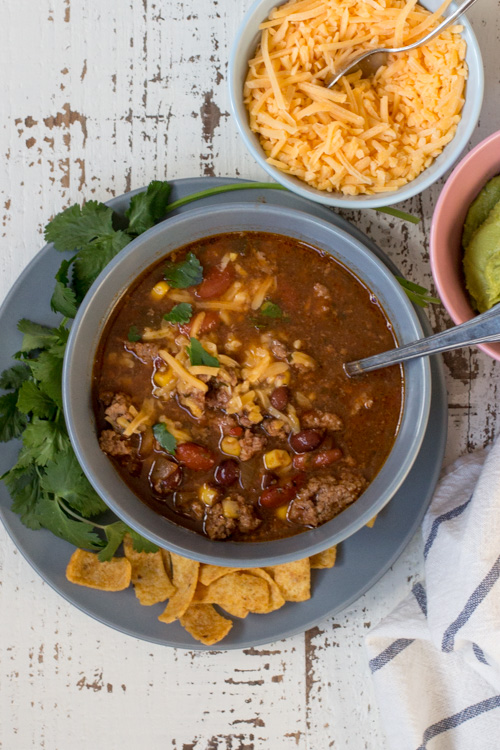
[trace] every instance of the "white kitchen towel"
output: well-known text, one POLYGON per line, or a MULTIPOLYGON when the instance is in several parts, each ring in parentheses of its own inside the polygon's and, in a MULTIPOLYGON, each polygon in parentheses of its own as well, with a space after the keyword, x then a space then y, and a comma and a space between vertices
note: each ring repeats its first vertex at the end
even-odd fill
POLYGON ((366 645, 379 706, 390 750, 500 750, 500 439, 489 451, 482 451, 463 457, 448 469, 439 484, 423 524, 425 583, 417 583, 408 597, 385 619, 367 635, 366 645))

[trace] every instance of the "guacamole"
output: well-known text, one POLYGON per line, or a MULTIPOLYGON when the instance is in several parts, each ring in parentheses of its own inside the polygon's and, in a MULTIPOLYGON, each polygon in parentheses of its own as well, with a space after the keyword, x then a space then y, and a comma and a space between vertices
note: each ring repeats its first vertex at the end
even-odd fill
POLYGON ((466 286, 471 296, 473 306, 481 313, 491 308, 500 301, 500 174, 488 182, 471 205, 467 214, 462 237, 462 243, 465 251, 463 260, 466 286))

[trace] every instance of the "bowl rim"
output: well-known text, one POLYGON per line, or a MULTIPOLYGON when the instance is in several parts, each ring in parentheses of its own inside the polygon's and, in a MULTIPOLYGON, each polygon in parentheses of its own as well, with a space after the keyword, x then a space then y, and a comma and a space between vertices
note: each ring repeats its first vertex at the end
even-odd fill
MULTIPOLYGON (((202 237, 208 237, 223 231, 252 231, 240 228, 244 214, 255 222, 266 214, 270 221, 278 216, 287 227, 291 218, 318 228, 334 239, 342 238, 379 276, 375 286, 387 284, 391 295, 391 304, 406 317, 403 322, 394 318, 397 312, 385 313, 397 331, 400 326, 409 326, 404 339, 412 340, 423 335, 420 321, 402 288, 395 282, 392 272, 361 241, 335 226, 304 212, 265 204, 231 203, 193 209, 158 225, 131 242, 111 261, 91 287, 75 318, 67 344, 63 373, 63 400, 69 436, 79 462, 92 485, 118 517, 148 539, 183 556, 218 565, 249 567, 286 562, 319 552, 356 532, 389 502, 408 474, 420 449, 429 415, 431 389, 430 366, 427 359, 415 360, 405 365, 405 390, 400 428, 390 455, 364 494, 367 507, 352 518, 349 512, 363 497, 331 521, 313 530, 280 540, 253 543, 210 540, 171 522, 167 523, 167 535, 160 535, 157 530, 159 516, 149 508, 151 518, 157 522, 147 526, 138 521, 108 492, 95 467, 88 459, 88 451, 83 443, 91 435, 91 453, 100 454, 115 473, 124 488, 128 489, 98 446, 92 419, 88 419, 88 406, 75 407, 77 403, 83 404, 81 390, 75 382, 83 369, 73 363, 80 358, 93 364, 95 351, 108 316, 116 303, 140 272, 171 252, 202 237), (138 250, 179 225, 189 227, 191 238, 155 255, 152 249, 141 270, 136 268, 126 283, 121 283, 110 300, 105 287, 112 284, 115 273, 125 259, 136 254, 138 250), (99 325, 92 328, 93 345, 83 353, 79 344, 89 326, 86 320, 98 296, 108 300, 105 314, 99 317, 99 325), (230 216, 235 229, 207 230, 193 237, 192 228, 198 220, 209 217, 213 221, 230 216), (391 468, 390 459, 396 448, 401 452, 402 434, 411 445, 405 445, 398 465, 391 468), (419 400, 411 400, 410 385, 412 381, 422 387, 419 400), (75 415, 75 408, 87 409, 86 415, 75 415), (410 427, 407 420, 410 408, 414 418, 410 427), (387 485, 381 489, 377 486, 383 482, 387 485), (337 522, 342 515, 344 524, 337 522)), ((296 232, 281 227, 275 230, 263 229, 287 236, 298 236, 296 232)), ((148 508, 129 490, 138 508, 148 508)), ((327 250, 318 239, 314 239, 308 244, 327 250)), ((90 383, 88 378, 86 385, 90 397, 90 383)), ((373 278, 367 269, 365 278, 373 278)), ((338 259, 332 242, 333 256, 338 259)))
MULTIPOLYGON (((467 38, 466 58, 468 62, 469 80, 471 68, 473 68, 477 81, 474 87, 474 97, 472 101, 472 110, 465 121, 462 116, 459 124, 464 123, 463 131, 455 135, 432 164, 406 185, 394 192, 388 191, 374 196, 341 196, 337 194, 323 192, 309 186, 300 179, 284 173, 267 163, 255 135, 249 130, 245 108, 242 101, 241 88, 236 72, 240 55, 240 48, 248 27, 255 19, 259 24, 263 19, 259 12, 263 5, 270 5, 270 9, 283 4, 288 0, 254 0, 239 26, 230 54, 228 68, 228 81, 230 109, 240 134, 247 149, 259 165, 269 176, 288 189, 302 197, 328 206, 349 209, 378 208, 403 202, 421 193, 442 177, 460 157, 473 133, 480 115, 484 93, 484 70, 480 48, 472 27, 464 14, 456 21, 464 27, 467 38), (451 145, 454 150, 436 166, 437 161, 451 145)), ((457 5, 453 1, 448 8, 455 11, 457 5)))
MULTIPOLYGON (((443 278, 437 258, 437 237, 439 220, 449 197, 450 190, 457 180, 465 176, 472 163, 479 154, 488 149, 496 142, 500 145, 500 128, 482 140, 461 159, 447 179, 442 189, 434 209, 429 236, 429 257, 431 270, 436 286, 438 294, 443 304, 454 323, 459 324, 471 319, 476 315, 471 305, 470 314, 467 318, 458 314, 451 299, 447 278, 443 278)), ((478 344, 477 347, 494 359, 500 361, 500 349, 498 344, 478 344)), ((465 299, 470 302, 465 290, 462 290, 465 299)))

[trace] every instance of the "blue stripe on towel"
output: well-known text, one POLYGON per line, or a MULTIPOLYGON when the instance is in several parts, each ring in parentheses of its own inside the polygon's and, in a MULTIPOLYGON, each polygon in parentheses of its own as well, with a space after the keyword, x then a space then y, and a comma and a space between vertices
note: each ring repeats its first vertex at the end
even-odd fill
POLYGON ((472 499, 472 494, 471 497, 463 504, 454 508, 451 510, 437 517, 433 522, 430 533, 424 547, 424 558, 425 560, 434 542, 441 524, 446 521, 457 517, 461 515, 467 507, 472 499))
POLYGON ((470 596, 464 608, 455 620, 447 629, 443 635, 442 646, 442 651, 447 652, 451 652, 454 647, 454 640, 457 633, 467 622, 471 616, 488 594, 500 576, 500 557, 498 557, 493 567, 470 596))
POLYGON ((410 645, 413 643, 414 639, 398 639, 391 644, 382 652, 377 656, 370 660, 369 664, 371 672, 375 672, 384 666, 410 645))
POLYGON ((446 718, 437 723, 432 725, 424 732, 422 745, 416 750, 426 750, 429 741, 438 735, 444 732, 457 727, 467 721, 493 709, 500 707, 500 695, 497 695, 468 707, 456 714, 446 718))
POLYGON ((477 644, 473 643, 472 645, 473 651, 478 661, 488 666, 489 666, 483 651, 477 644))
POLYGON ((427 616, 427 598, 426 591, 422 584, 423 583, 416 583, 412 589, 412 593, 413 593, 420 608, 424 616, 427 616))

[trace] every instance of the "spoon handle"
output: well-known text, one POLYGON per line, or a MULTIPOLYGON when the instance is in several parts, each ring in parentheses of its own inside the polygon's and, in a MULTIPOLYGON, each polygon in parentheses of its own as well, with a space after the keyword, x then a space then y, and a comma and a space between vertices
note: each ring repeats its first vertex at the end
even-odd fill
POLYGON ((500 340, 500 305, 496 305, 494 308, 466 322, 441 332, 394 349, 357 361, 347 363, 343 366, 347 374, 351 376, 378 369, 403 362, 410 359, 451 350, 479 343, 492 342, 500 340))
POLYGON ((388 48, 387 52, 400 51, 407 51, 417 47, 423 45, 438 35, 471 7, 477 0, 467 0, 462 4, 452 13, 448 16, 444 18, 442 22, 434 29, 425 36, 419 39, 415 42, 398 49, 396 48, 388 48))

